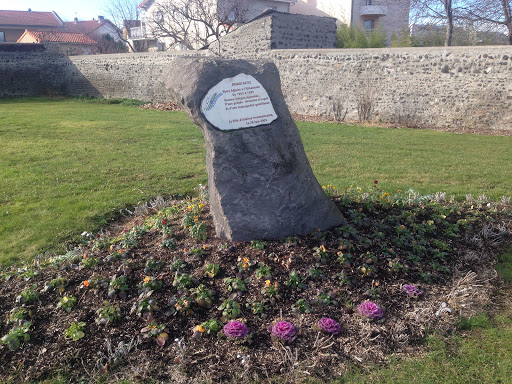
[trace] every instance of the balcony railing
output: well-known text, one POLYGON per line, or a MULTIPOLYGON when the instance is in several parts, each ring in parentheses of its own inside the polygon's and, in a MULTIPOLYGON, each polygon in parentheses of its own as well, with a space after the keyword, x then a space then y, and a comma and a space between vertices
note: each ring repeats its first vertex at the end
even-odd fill
POLYGON ((137 27, 130 28, 130 38, 133 40, 142 40, 146 38, 146 36, 145 29, 141 26, 137 27))
POLYGON ((374 1, 366 1, 365 3, 364 1, 360 11, 361 16, 382 16, 386 15, 388 11, 387 6, 387 5, 374 1))

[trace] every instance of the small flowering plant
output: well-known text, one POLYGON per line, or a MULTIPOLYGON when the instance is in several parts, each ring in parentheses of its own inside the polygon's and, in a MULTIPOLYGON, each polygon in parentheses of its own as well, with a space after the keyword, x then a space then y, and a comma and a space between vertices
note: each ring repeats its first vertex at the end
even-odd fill
POLYGON ((286 342, 292 342, 296 337, 298 333, 298 328, 291 323, 286 321, 279 321, 273 325, 270 329, 271 335, 274 338, 282 340, 286 342))
POLYGON ((168 331, 165 324, 158 324, 152 316, 148 317, 149 324, 141 330, 141 334, 142 332, 146 338, 150 337, 154 339, 157 345, 163 347, 168 339, 169 335, 168 336, 168 331))
POLYGON ((404 294, 409 297, 418 297, 423 294, 423 292, 419 290, 416 286, 408 284, 409 285, 403 285, 401 290, 404 294))
POLYGON ((319 246, 321 247, 314 247, 313 249, 315 250, 314 254, 317 259, 323 264, 325 264, 328 262, 329 254, 326 249, 324 245, 319 246))
POLYGON ((279 283, 275 282, 272 284, 270 280, 266 280, 265 282, 265 286, 262 290, 261 293, 270 298, 274 298, 279 299, 278 284, 279 283))
POLYGON ((339 323, 334 320, 330 318, 324 317, 319 320, 317 324, 318 328, 325 333, 335 335, 340 333, 341 331, 341 327, 339 323))
POLYGON ((159 279, 153 277, 147 276, 145 276, 143 280, 139 283, 138 287, 143 290, 149 291, 150 290, 159 290, 162 286, 162 281, 159 279))
POLYGON ((60 298, 58 303, 57 304, 57 308, 61 308, 67 312, 69 313, 76 302, 76 298, 73 296, 62 296, 64 297, 60 298))
POLYGON ((367 301, 358 305, 357 309, 360 315, 361 315, 371 320, 377 320, 381 319, 384 315, 384 310, 378 305, 373 302, 369 301, 367 301))
POLYGON ((249 336, 249 330, 247 326, 243 323, 239 321, 235 320, 231 321, 230 321, 223 327, 222 331, 225 336, 229 339, 243 339, 249 336))

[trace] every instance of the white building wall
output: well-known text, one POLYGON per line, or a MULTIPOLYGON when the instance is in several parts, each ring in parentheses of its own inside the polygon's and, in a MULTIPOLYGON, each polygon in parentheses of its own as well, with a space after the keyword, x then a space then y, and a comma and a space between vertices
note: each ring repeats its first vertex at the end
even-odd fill
POLYGON ((352 11, 352 0, 297 0, 297 2, 290 7, 290 13, 332 17, 336 18, 341 23, 350 24, 352 11))

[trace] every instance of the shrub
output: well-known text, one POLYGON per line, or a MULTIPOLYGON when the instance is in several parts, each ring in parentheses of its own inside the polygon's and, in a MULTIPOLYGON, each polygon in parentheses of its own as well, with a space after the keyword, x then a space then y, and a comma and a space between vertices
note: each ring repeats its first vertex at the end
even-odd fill
POLYGON ((367 32, 360 28, 354 26, 350 26, 343 24, 338 27, 337 34, 337 48, 381 48, 386 46, 386 33, 381 29, 375 29, 369 32, 367 32))

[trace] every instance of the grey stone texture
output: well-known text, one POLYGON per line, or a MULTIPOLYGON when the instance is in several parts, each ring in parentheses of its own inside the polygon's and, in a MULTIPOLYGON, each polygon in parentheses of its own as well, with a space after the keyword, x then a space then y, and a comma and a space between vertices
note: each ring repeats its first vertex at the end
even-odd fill
POLYGON ((209 48, 214 54, 227 58, 254 56, 258 54, 265 54, 274 49, 305 49, 336 48, 336 19, 328 17, 310 16, 285 13, 271 11, 267 11, 249 23, 242 26, 224 37, 218 42, 212 43, 209 48))
POLYGON ((191 118, 201 129, 205 139, 210 204, 216 230, 219 237, 235 241, 247 241, 257 239, 278 238, 290 235, 312 233, 316 227, 322 230, 343 223, 343 217, 332 201, 327 197, 314 176, 304 151, 298 130, 290 114, 281 91, 279 74, 274 64, 262 61, 254 62, 208 58, 176 59, 163 78, 170 97, 180 102, 191 118), (278 118, 268 125, 228 131, 221 131, 209 123, 201 110, 201 102, 210 89, 224 79, 233 77, 241 73, 253 76, 268 93, 278 118))
MULTIPOLYGON (((284 94, 291 112, 308 115, 331 115, 333 102, 339 102, 349 109, 347 118, 357 119, 357 94, 365 84, 369 83, 375 98, 375 121, 410 125, 465 128, 488 128, 500 130, 512 130, 512 46, 484 46, 482 47, 350 49, 267 50, 259 52, 254 50, 242 51, 238 56, 245 59, 262 58, 273 61, 279 70, 284 94)), ((166 96, 160 81, 163 69, 179 57, 194 55, 209 55, 208 51, 198 51, 193 53, 167 52, 64 57, 54 54, 35 52, 0 52, 0 97, 54 94, 136 98, 147 101, 165 101, 166 96)))
POLYGON ((340 102, 349 110, 347 118, 357 120, 357 95, 368 85, 373 95, 375 111, 374 121, 425 127, 488 128, 500 130, 512 130, 512 46, 487 46, 485 47, 407 48, 315 50, 275 50, 264 56, 274 62, 280 71, 285 97, 293 112, 308 115, 331 115, 333 102, 340 102))

